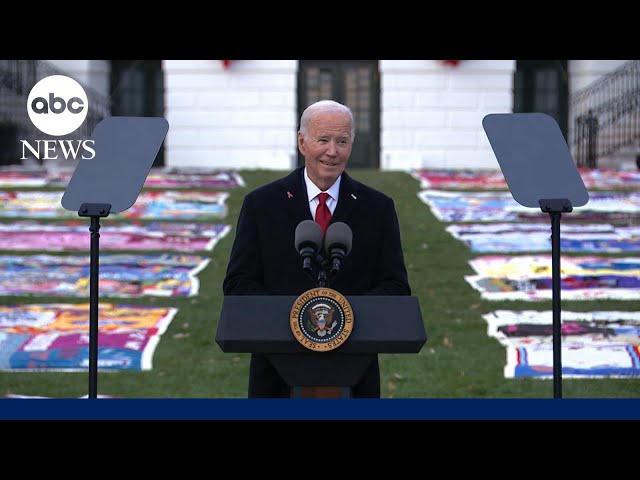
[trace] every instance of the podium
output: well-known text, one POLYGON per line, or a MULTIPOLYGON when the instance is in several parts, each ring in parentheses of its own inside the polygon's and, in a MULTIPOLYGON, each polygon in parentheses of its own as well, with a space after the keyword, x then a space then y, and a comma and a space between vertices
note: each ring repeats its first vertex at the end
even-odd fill
POLYGON ((257 353, 265 355, 292 390, 292 398, 351 398, 351 387, 357 383, 375 355, 381 353, 418 353, 426 342, 427 336, 417 296, 345 296, 353 310, 354 323, 352 333, 344 343, 334 350, 319 352, 310 350, 302 346, 293 335, 289 322, 290 312, 298 296, 265 296, 238 295, 224 297, 215 340, 224 353, 257 353))

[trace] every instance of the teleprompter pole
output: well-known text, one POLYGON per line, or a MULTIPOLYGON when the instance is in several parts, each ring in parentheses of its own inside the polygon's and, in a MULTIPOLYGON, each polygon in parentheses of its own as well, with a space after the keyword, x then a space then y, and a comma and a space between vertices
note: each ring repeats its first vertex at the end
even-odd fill
POLYGON ((561 346, 561 257, 560 224, 561 214, 564 212, 571 212, 573 208, 569 199, 541 199, 539 202, 542 211, 549 213, 551 219, 552 261, 552 300, 553 322, 552 326, 553 338, 553 368, 554 390, 554 398, 562 398, 562 369, 561 346))
POLYGON ((99 221, 100 217, 105 217, 109 215, 111 208, 111 204, 93 203, 83 203, 78 212, 79 216, 91 218, 91 223, 90 230, 91 234, 90 253, 90 304, 89 339, 89 391, 88 396, 90 399, 97 398, 98 345, 98 328, 99 320, 98 316, 99 306, 99 233, 100 225, 99 221))

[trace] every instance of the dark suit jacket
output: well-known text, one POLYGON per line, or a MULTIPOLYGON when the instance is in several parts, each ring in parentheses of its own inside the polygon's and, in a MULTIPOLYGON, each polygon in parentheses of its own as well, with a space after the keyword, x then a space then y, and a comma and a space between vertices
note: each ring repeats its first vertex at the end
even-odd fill
MULTIPOLYGON (((303 174, 303 167, 299 167, 285 177, 258 188, 246 195, 239 215, 235 239, 223 285, 224 295, 298 295, 317 286, 316 282, 303 272, 301 258, 295 246, 295 229, 302 220, 312 220, 303 174)), ((351 178, 347 173, 343 171, 338 203, 330 222, 345 222, 353 232, 352 249, 343 261, 341 270, 331 279, 328 286, 344 295, 410 295, 411 291, 405 266, 398 221, 393 200, 386 195, 351 178)), ((249 383, 261 381, 252 367, 249 383)))

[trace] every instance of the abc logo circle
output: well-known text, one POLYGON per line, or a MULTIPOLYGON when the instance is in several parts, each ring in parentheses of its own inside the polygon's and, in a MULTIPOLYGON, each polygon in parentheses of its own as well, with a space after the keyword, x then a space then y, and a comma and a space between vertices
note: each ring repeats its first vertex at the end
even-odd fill
POLYGON ((27 99, 27 108, 30 119, 37 128, 44 133, 55 136, 60 136, 68 134, 79 128, 86 118, 88 110, 88 101, 86 93, 80 84, 73 79, 62 75, 55 75, 44 78, 34 85, 27 99))

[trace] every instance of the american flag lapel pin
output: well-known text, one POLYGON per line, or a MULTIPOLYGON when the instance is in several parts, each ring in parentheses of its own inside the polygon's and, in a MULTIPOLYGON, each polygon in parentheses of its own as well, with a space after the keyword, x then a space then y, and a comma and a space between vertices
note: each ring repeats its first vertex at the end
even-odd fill
POLYGON ((287 191, 287 196, 289 199, 293 197, 293 194, 289 191, 287 191))

